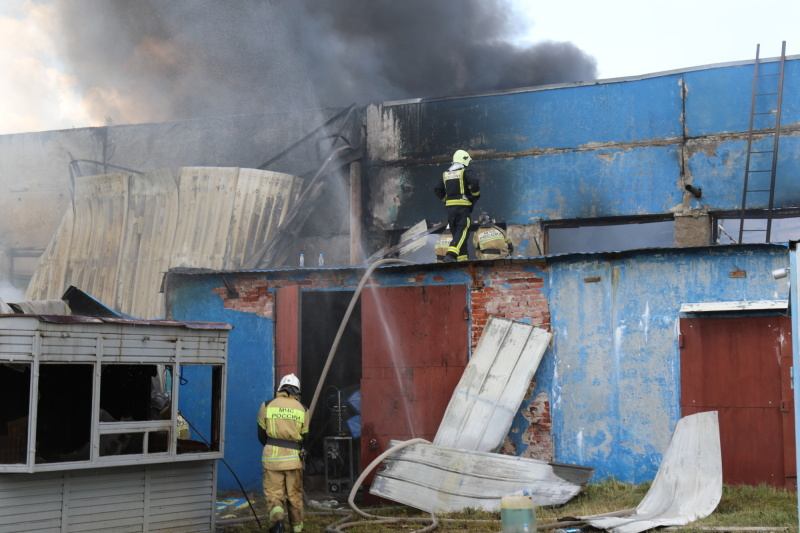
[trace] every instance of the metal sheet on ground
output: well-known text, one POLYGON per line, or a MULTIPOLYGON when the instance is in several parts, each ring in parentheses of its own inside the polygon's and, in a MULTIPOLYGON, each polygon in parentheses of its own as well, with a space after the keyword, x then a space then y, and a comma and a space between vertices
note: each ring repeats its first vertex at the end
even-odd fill
POLYGON ((473 354, 450 401, 433 443, 437 445, 469 450, 489 452, 497 450, 506 436, 537 368, 552 336, 547 330, 511 320, 497 317, 490 317, 473 354))
POLYGON ((401 450, 384 460, 386 468, 377 474, 370 490, 371 494, 386 498, 424 511, 441 512, 453 512, 469 508, 498 512, 502 496, 526 489, 533 492, 533 505, 540 506, 563 504, 579 493, 590 478, 594 470, 587 467, 546 462, 528 458, 442 447, 429 444, 415 444, 401 450), (564 477, 582 481, 578 483, 570 482, 564 477))
POLYGON ((626 517, 584 518, 589 525, 617 533, 635 533, 662 526, 683 525, 710 515, 718 505, 722 494, 722 467, 718 419, 716 411, 699 413, 682 418, 677 424, 661 465, 650 489, 631 516, 626 517))

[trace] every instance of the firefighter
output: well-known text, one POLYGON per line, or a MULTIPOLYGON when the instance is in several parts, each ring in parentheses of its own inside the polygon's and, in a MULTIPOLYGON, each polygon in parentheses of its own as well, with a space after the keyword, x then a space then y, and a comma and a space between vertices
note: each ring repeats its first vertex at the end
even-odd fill
POLYGON ((443 262, 444 258, 447 254, 448 249, 452 240, 452 235, 449 229, 449 225, 442 232, 439 237, 434 246, 434 250, 436 257, 436 262, 443 262))
POLYGON ((479 181, 475 176, 473 171, 469 166, 471 159, 470 155, 464 150, 459 150, 454 153, 452 164, 443 174, 442 181, 436 185, 434 191, 437 197, 444 202, 448 217, 449 227, 452 233, 453 237, 443 262, 463 261, 468 260, 467 239, 471 223, 470 216, 474 205, 480 197, 480 190, 479 181))
POLYGON ((509 257, 513 252, 513 244, 505 231, 494 224, 494 220, 490 219, 489 215, 486 212, 482 213, 477 222, 479 226, 474 235, 473 242, 478 259, 495 259, 509 257))
POLYGON ((284 522, 287 511, 292 533, 300 533, 303 529, 303 439, 309 431, 309 421, 306 408, 299 402, 300 390, 300 380, 293 374, 287 374, 281 379, 274 399, 261 405, 258 414, 258 438, 262 445, 263 489, 269 511, 270 533, 283 533, 287 531, 284 522))
POLYGON ((190 431, 188 421, 185 419, 180 411, 178 411, 177 418, 177 426, 176 428, 177 438, 181 440, 189 440, 191 435, 190 431))

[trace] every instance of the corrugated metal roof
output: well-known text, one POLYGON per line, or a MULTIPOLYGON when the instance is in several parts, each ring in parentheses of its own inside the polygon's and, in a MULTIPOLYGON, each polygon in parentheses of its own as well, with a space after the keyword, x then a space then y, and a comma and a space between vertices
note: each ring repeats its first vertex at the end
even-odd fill
POLYGON ((168 169, 141 175, 120 173, 82 178, 76 181, 75 200, 41 259, 28 289, 28 300, 57 299, 68 285, 76 286, 125 314, 150 318, 163 316, 163 298, 159 295, 162 273, 177 265, 223 270, 240 268, 242 260, 281 223, 289 206, 295 201, 302 185, 301 178, 277 172, 235 168, 193 167, 181 169, 176 180, 168 169))
POLYGON ((78 323, 102 323, 170 327, 184 327, 188 329, 229 330, 233 329, 232 325, 226 323, 218 322, 183 321, 169 320, 148 320, 127 318, 93 317, 73 315, 18 314, 0 314, 0 319, 12 317, 14 318, 27 317, 35 318, 42 322, 63 324, 78 323))

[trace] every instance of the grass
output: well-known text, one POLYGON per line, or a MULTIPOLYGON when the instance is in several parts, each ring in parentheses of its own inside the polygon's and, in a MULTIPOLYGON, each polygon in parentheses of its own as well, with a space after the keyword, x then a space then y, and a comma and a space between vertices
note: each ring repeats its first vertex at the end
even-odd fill
MULTIPOLYGON (((708 517, 684 526, 681 531, 695 531, 701 528, 770 527, 777 531, 785 528, 790 533, 798 533, 798 499, 796 493, 768 486, 727 486, 723 486, 723 496, 715 511, 708 517)), ((553 522, 558 518, 593 515, 633 508, 643 499, 651 484, 631 485, 612 480, 588 485, 585 491, 566 504, 556 508, 536 508, 537 522, 541 525, 553 522)), ((463 512, 438 517, 443 520, 435 531, 452 533, 477 532, 501 532, 500 513, 467 510, 463 512)), ((423 528, 425 524, 405 522, 400 524, 390 524, 370 522, 354 514, 348 521, 365 523, 343 530, 349 533, 371 533, 408 532, 423 528)), ((322 532, 341 517, 319 513, 313 509, 307 509, 304 533, 322 532)), ((403 506, 380 508, 362 508, 362 511, 381 516, 426 518, 430 516, 403 506)), ((218 529, 225 533, 250 533, 259 531, 257 523, 252 523, 218 529)), ((265 513, 263 497, 256 502, 256 512, 260 515, 265 513)), ((252 511, 246 510, 237 512, 238 516, 252 516, 252 511)), ((594 529, 587 527, 585 531, 594 529)))

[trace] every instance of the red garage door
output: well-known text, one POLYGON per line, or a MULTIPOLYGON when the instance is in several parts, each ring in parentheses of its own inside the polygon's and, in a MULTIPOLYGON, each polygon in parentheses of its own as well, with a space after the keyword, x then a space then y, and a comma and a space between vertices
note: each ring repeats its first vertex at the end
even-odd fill
POLYGON ((361 461, 362 469, 387 448, 391 439, 423 438, 432 441, 451 397, 468 361, 469 338, 466 308, 467 302, 466 285, 388 288, 371 288, 362 293, 362 414, 361 461))
POLYGON ((724 482, 730 484, 767 484, 796 490, 796 471, 793 402, 790 373, 792 363, 791 342, 791 322, 786 316, 772 317, 701 318, 681 319, 681 403, 683 416, 701 412, 717 410, 719 417, 724 482))

